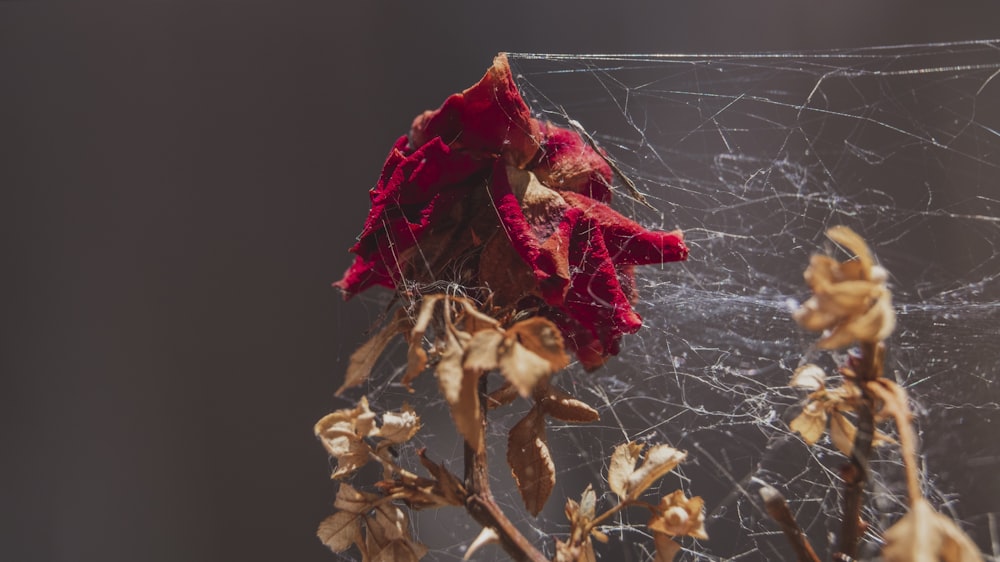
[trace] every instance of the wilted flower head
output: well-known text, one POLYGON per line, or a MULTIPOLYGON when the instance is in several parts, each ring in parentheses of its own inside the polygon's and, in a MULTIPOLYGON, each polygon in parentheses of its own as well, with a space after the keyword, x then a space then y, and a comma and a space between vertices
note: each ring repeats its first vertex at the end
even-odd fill
POLYGON ((605 159, 575 132, 532 118, 514 83, 505 57, 501 55, 478 84, 448 98, 440 108, 417 116, 408 135, 400 138, 390 153, 376 187, 371 192, 372 208, 357 244, 350 250, 358 256, 337 285, 349 297, 377 284, 404 291, 439 282, 457 283, 471 290, 486 288, 494 305, 513 312, 530 310, 555 322, 586 368, 595 368, 617 352, 621 335, 637 331, 642 321, 630 305, 635 296, 633 266, 683 260, 688 252, 680 232, 657 232, 647 230, 608 207, 612 172, 605 159))
POLYGON ((869 249, 863 239, 848 227, 837 226, 828 230, 826 234, 832 240, 855 254, 855 258, 840 262, 831 257, 823 255, 814 255, 803 276, 814 293, 794 314, 795 320, 806 329, 816 331, 828 331, 818 343, 820 348, 833 349, 847 346, 857 341, 871 343, 879 342, 887 338, 895 326, 895 315, 891 299, 891 293, 886 285, 888 275, 885 269, 875 264, 869 249))

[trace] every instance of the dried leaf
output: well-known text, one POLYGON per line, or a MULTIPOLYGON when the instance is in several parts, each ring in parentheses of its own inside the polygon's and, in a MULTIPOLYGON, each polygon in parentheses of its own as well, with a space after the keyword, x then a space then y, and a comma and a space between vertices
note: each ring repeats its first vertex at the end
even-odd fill
POLYGON ((613 492, 623 499, 627 496, 628 486, 628 480, 634 471, 637 462, 644 445, 637 442, 631 442, 618 445, 612 455, 610 461, 607 479, 610 487, 613 492))
POLYGON ((317 531, 318 538, 335 553, 343 552, 356 542, 360 542, 361 537, 360 530, 360 525, 357 514, 344 511, 340 511, 322 521, 317 531))
POLYGON ((516 337, 519 343, 527 349, 548 362, 553 373, 564 368, 569 364, 569 358, 564 349, 564 343, 560 330, 550 320, 540 317, 534 317, 515 323, 507 332, 507 338, 516 337))
POLYGON ((689 536, 704 540, 708 538, 704 525, 704 500, 700 497, 687 498, 681 490, 677 490, 662 498, 647 526, 652 531, 672 536, 689 536))
POLYGON ((800 388, 815 391, 822 389, 825 385, 826 373, 817 365, 809 363, 803 365, 796 369, 790 381, 789 386, 793 388, 800 388))
POLYGON ((421 427, 419 417, 414 410, 408 403, 404 403, 399 412, 386 412, 383 416, 383 422, 382 427, 374 434, 393 444, 398 444, 403 443, 411 439, 421 427))
POLYGON ((642 465, 628 477, 626 487, 628 499, 636 499, 657 480, 669 472, 687 457, 687 453, 673 448, 667 445, 656 445, 647 451, 642 465))
POLYGON ((848 227, 838 225, 827 230, 826 235, 829 239, 842 246, 856 255, 861 266, 864 271, 870 271, 873 263, 873 259, 868 246, 862 237, 848 227))
POLYGON ((805 406, 802 411, 789 425, 790 429, 798 433, 807 444, 814 445, 822 436, 826 429, 827 421, 827 414, 821 403, 817 401, 811 400, 805 406))
POLYGON ((885 545, 882 551, 883 559, 887 562, 980 562, 984 559, 975 544, 953 521, 933 509, 927 501, 921 498, 916 500, 907 514, 888 530, 884 533, 885 545))
POLYGON ((482 330, 473 334, 465 353, 463 360, 463 368, 471 370, 486 372, 498 368, 498 350, 504 339, 504 335, 497 330, 482 330))
POLYGON ((422 348, 422 338, 415 338, 410 341, 407 357, 407 369, 402 378, 401 383, 410 393, 414 392, 410 383, 426 369, 428 358, 427 352, 422 348))
POLYGON ((426 554, 426 547, 413 542, 410 540, 398 539, 389 542, 376 552, 371 555, 372 562, 416 562, 426 554))
POLYGON ((681 545, 674 541, 666 535, 659 533, 654 533, 654 543, 656 551, 654 562, 672 562, 677 554, 681 551, 681 545))
POLYGON ((536 386, 553 372, 550 362, 526 348, 512 338, 508 337, 498 351, 498 360, 500 371, 504 376, 518 391, 522 397, 529 397, 536 386))
POLYGON ((345 483, 340 483, 335 502, 335 508, 339 510, 357 514, 362 514, 368 511, 373 503, 379 500, 380 496, 359 491, 345 483))
POLYGON ((339 479, 350 475, 370 461, 371 447, 362 439, 371 435, 375 431, 374 413, 369 409, 367 399, 363 396, 356 408, 338 410, 320 419, 314 426, 314 432, 330 455, 337 460, 338 465, 331 477, 339 479))
POLYGON ((533 515, 538 515, 555 486, 555 467, 546 443, 544 415, 536 408, 534 408, 509 431, 507 459, 527 510, 533 515))
POLYGON ((550 388, 548 393, 540 402, 541 409, 548 415, 565 422, 578 423, 592 422, 599 419, 599 414, 595 409, 583 402, 555 388, 550 388))
POLYGON ((829 423, 831 440, 837 449, 846 456, 850 457, 853 451, 854 444, 857 431, 856 427, 839 412, 834 411, 830 413, 829 423))
POLYGON ((398 335, 406 330, 409 326, 409 320, 400 310, 392 321, 384 328, 360 347, 351 355, 344 382, 336 392, 338 396, 345 390, 360 385, 368 378, 376 362, 389 343, 398 335))
POLYGON ((382 502, 375 506, 374 515, 365 517, 367 536, 370 545, 377 546, 368 553, 373 554, 386 547, 389 543, 399 540, 410 541, 409 520, 402 508, 392 503, 382 502))
POLYGON ((436 371, 441 391, 450 407, 451 414, 458 430, 468 444, 476 451, 482 446, 482 417, 477 387, 480 372, 462 369, 463 350, 456 339, 452 338, 443 352, 436 371))

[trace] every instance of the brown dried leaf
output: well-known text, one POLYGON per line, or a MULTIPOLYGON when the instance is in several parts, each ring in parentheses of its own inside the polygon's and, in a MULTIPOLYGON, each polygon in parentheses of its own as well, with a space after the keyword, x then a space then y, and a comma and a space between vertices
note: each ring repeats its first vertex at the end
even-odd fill
POLYGON ((584 423, 599 420, 599 414, 595 409, 583 402, 555 388, 550 388, 548 393, 540 402, 541 409, 548 415, 559 420, 572 423, 584 423))
POLYGON ((366 529, 369 538, 381 548, 393 541, 401 539, 410 541, 409 519, 401 507, 389 502, 381 502, 375 506, 374 515, 365 517, 366 529))
POLYGON ((339 510, 357 514, 362 514, 368 511, 373 503, 379 500, 380 496, 359 491, 345 483, 340 483, 334 507, 339 510))
POLYGON ((619 445, 612 454, 610 461, 607 479, 611 490, 623 500, 628 494, 628 480, 634 471, 637 462, 644 445, 636 442, 630 442, 619 445))
POLYGON ((410 383, 426 369, 428 358, 427 352, 422 348, 422 338, 411 338, 407 356, 407 369, 402 378, 401 383, 410 393, 414 392, 410 383))
POLYGON ((504 376, 518 391, 522 397, 528 397, 539 383, 544 380, 553 372, 550 362, 526 348, 512 338, 508 337, 498 351, 498 360, 500 371, 504 376))
POLYGON ((357 514, 344 511, 340 511, 322 521, 317 531, 318 538, 335 553, 343 552, 356 542, 360 542, 361 537, 360 530, 360 525, 357 514))
POLYGON ((873 258, 868 246, 862 237, 848 227, 838 225, 827 230, 826 235, 829 239, 842 246, 856 255, 861 267, 862 271, 869 272, 873 264, 873 258))
POLYGON ((473 334, 465 353, 463 360, 463 368, 473 370, 483 373, 498 368, 498 350, 504 340, 504 336, 501 332, 494 330, 482 330, 473 334))
POLYGON ((314 425, 314 432, 330 455, 337 460, 338 465, 331 477, 339 479, 350 475, 370 460, 371 447, 362 439, 369 436, 375 431, 374 414, 369 408, 367 399, 363 396, 357 407, 350 409, 342 409, 323 417, 314 425))
POLYGON ((846 456, 850 457, 852 453, 857 432, 856 427, 839 412, 833 411, 829 417, 830 434, 831 440, 837 449, 846 456))
POLYGON ((636 499, 657 480, 669 472, 687 457, 687 453, 673 448, 667 445, 656 445, 647 451, 642 465, 628 477, 626 487, 628 499, 636 499))
POLYGON ((477 385, 480 372, 462 369, 463 350, 457 340, 452 336, 448 345, 442 353, 436 372, 442 394, 449 405, 452 416, 458 430, 465 440, 475 451, 482 447, 482 418, 477 385))
POLYGON ((515 323, 507 332, 507 338, 516 337, 521 345, 543 359, 549 362, 551 373, 565 368, 569 363, 569 357, 564 350, 564 343, 560 330, 550 320, 540 317, 534 317, 515 323))
POLYGON ((338 396, 345 390, 359 385, 368 378, 376 362, 386 347, 395 337, 409 328, 409 319, 400 310, 389 324, 361 346, 351 355, 344 382, 336 392, 338 396))
POLYGON ((807 444, 813 445, 822 437, 827 425, 827 414, 821 403, 817 401, 810 400, 805 406, 800 414, 793 420, 789 424, 790 429, 798 433, 807 444))
POLYGON ((681 490, 677 490, 672 493, 663 497, 652 517, 647 525, 650 530, 672 536, 689 536, 704 540, 708 538, 704 525, 704 500, 700 497, 687 498, 681 490))
POLYGON ((400 411, 396 412, 386 412, 383 416, 383 422, 382 426, 374 435, 380 437, 393 444, 398 444, 403 443, 411 439, 421 427, 419 417, 414 410, 408 403, 404 403, 400 411))
POLYGON ((980 562, 984 559, 975 544, 953 521, 933 509, 927 501, 921 498, 914 502, 909 513, 884 533, 885 545, 882 551, 883 559, 887 562, 980 562))
POLYGON ((654 533, 654 543, 656 551, 654 562, 672 562, 676 556, 681 550, 681 545, 674 541, 669 537, 661 533, 654 533))
POLYGON ((509 431, 507 459, 527 510, 533 515, 538 515, 555 486, 555 467, 546 442, 544 415, 537 408, 533 409, 509 431))
POLYGON ((393 540, 371 555, 372 562, 416 562, 422 558, 427 552, 426 547, 408 540, 393 540))

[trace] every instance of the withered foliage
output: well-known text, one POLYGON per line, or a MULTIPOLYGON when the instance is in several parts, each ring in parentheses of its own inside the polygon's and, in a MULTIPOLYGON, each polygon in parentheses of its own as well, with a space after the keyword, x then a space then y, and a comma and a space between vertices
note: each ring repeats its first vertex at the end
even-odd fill
MULTIPOLYGON (((365 383, 379 355, 394 337, 402 335, 409 344, 407 368, 400 382, 406 389, 424 370, 433 370, 455 426, 473 457, 464 479, 452 474, 445 466, 429 460, 422 449, 417 453, 427 476, 415 474, 397 465, 392 447, 410 441, 421 427, 418 414, 406 403, 400 410, 376 414, 363 396, 355 407, 332 412, 317 423, 314 431, 336 463, 332 478, 344 481, 370 462, 381 464, 384 478, 374 486, 378 493, 360 492, 344 482, 335 505, 337 512, 321 524, 318 536, 337 553, 356 545, 364 560, 419 559, 426 550, 410 536, 408 520, 399 502, 412 509, 489 504, 492 498, 476 477, 480 458, 485 458, 484 417, 490 409, 502 407, 521 397, 531 401, 531 409, 509 429, 507 460, 527 510, 537 516, 548 500, 556 483, 556 469, 546 436, 547 417, 570 423, 584 423, 599 420, 599 411, 551 384, 551 375, 569 363, 559 330, 546 318, 532 317, 503 324, 480 310, 470 299, 448 295, 425 295, 412 315, 398 314, 352 357, 349 374, 342 390, 365 383), (491 372, 500 375, 503 384, 485 396, 480 381, 491 372)), ((640 443, 627 443, 616 448, 609 461, 608 484, 620 501, 600 515, 596 514, 597 495, 588 487, 579 503, 570 500, 565 508, 572 530, 569 539, 556 541, 556 560, 595 560, 592 539, 607 541, 598 525, 628 505, 641 505, 650 510, 649 530, 653 534, 658 560, 671 560, 680 547, 672 538, 684 536, 706 539, 702 501, 675 491, 653 505, 639 500, 650 487, 684 460, 686 453, 662 444, 646 448, 640 443)), ((470 546, 469 553, 489 543, 499 542, 507 548, 516 529, 486 508, 484 531, 470 546)))

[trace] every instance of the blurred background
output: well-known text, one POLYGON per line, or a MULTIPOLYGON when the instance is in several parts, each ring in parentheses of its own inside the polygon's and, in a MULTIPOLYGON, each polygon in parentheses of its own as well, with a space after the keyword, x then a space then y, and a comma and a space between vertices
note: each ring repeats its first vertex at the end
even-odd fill
POLYGON ((0 389, 0 559, 14 561, 318 561, 335 559, 313 536, 318 522, 330 512, 334 493, 324 452, 312 435, 312 423, 344 402, 333 399, 348 357, 382 309, 364 298, 346 304, 330 286, 351 262, 346 250, 360 230, 372 188, 391 143, 408 129, 413 116, 477 81, 498 51, 575 53, 789 51, 997 38, 1000 6, 995 2, 882 1, 643 2, 614 8, 608 1, 378 3, 374 2, 95 2, 74 4, 0 0, 0 207, 5 273, 0 389))

